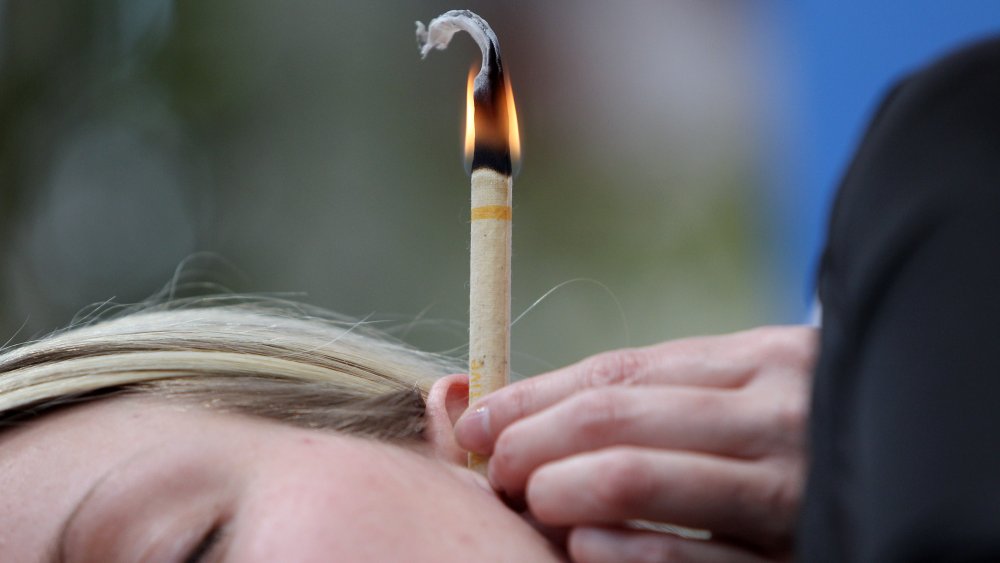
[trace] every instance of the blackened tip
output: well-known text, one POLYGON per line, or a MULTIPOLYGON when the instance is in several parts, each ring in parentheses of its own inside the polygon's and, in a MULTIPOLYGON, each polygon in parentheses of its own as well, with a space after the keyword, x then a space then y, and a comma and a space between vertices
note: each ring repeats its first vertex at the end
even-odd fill
POLYGON ((473 152, 472 162, 470 172, 473 172, 480 169, 490 169, 500 174, 509 176, 513 173, 510 151, 506 147, 502 149, 486 147, 481 147, 477 145, 473 152))

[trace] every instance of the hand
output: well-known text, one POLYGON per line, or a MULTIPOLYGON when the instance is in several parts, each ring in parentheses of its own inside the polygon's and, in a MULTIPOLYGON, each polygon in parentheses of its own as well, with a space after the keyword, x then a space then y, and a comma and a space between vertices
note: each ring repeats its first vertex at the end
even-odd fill
POLYGON ((807 327, 772 327, 723 336, 686 339, 650 347, 607 352, 562 369, 515 383, 472 404, 454 429, 460 447, 491 456, 487 474, 494 487, 512 497, 524 496, 533 517, 545 525, 571 528, 567 549, 577 561, 675 560, 680 561, 774 561, 788 558, 804 479, 804 432, 817 332, 807 327), (709 541, 628 529, 628 522, 635 519, 668 523, 712 531, 709 541))

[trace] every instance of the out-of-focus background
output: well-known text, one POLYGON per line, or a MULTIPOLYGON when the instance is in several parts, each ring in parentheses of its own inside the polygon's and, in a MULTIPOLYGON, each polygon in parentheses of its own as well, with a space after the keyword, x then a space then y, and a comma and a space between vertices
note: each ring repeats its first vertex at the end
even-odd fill
POLYGON ((0 340, 23 341, 65 325, 91 303, 142 301, 180 274, 184 295, 222 286, 232 291, 280 293, 356 317, 381 320, 400 337, 426 349, 463 353, 467 312, 468 184, 461 157, 466 72, 480 56, 467 36, 421 62, 414 43, 414 20, 427 20, 450 8, 468 7, 493 23, 515 88, 524 150, 523 170, 515 182, 513 313, 527 311, 513 330, 513 370, 528 375, 613 347, 806 318, 812 300, 812 281, 830 194, 870 111, 891 80, 938 54, 998 27, 1000 6, 995 0, 825 1, 637 0, 605 2, 507 0, 372 2, 338 0, 0 0, 0 340))

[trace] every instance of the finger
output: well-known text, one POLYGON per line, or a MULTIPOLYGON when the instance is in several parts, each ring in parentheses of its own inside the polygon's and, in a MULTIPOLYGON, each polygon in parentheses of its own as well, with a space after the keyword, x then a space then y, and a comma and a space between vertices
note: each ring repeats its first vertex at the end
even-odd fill
POLYGON ((684 387, 655 386, 642 388, 626 387, 584 391, 532 416, 519 420, 507 427, 497 440, 489 466, 489 478, 494 487, 514 496, 522 494, 529 475, 539 466, 572 455, 617 445, 701 452, 748 459, 762 454, 766 444, 763 428, 765 422, 737 392, 726 390, 709 390, 684 387))
POLYGON ((585 389, 613 386, 658 385, 676 385, 723 388, 739 387, 749 378, 755 368, 750 362, 744 361, 746 355, 736 352, 740 338, 731 336, 697 338, 670 342, 650 347, 618 350, 597 355, 565 368, 517 382, 491 394, 472 405, 456 423, 455 436, 460 446, 470 451, 486 455, 491 453, 495 438, 512 422, 542 410, 571 395, 585 389))
POLYGON ((526 496, 529 507, 538 520, 549 525, 615 524, 629 519, 641 519, 703 529, 761 546, 775 546, 787 541, 790 536, 797 510, 801 478, 798 471, 783 471, 770 464, 731 460, 702 454, 667 452, 630 447, 616 447, 575 456, 540 467, 529 479, 526 496))
POLYGON ((712 563, 723 561, 730 563, 766 563, 766 559, 745 549, 719 542, 687 539, 678 536, 662 533, 590 527, 577 527, 570 533, 568 550, 573 561, 581 563, 628 563, 659 562, 712 563))

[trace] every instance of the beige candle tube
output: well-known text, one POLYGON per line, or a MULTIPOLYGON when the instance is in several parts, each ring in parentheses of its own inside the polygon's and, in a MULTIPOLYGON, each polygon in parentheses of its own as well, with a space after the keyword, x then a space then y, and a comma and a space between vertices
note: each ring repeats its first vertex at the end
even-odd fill
MULTIPOLYGON (((471 207, 470 282, 469 403, 506 385, 509 377, 510 329, 511 200, 512 184, 511 177, 483 167, 472 172, 471 207)), ((475 454, 469 454, 469 467, 485 474, 487 459, 475 454)))

